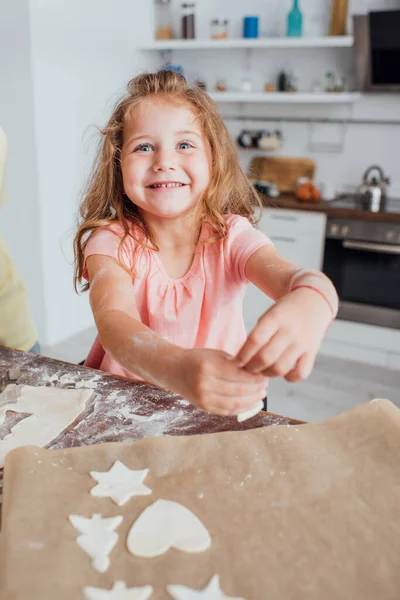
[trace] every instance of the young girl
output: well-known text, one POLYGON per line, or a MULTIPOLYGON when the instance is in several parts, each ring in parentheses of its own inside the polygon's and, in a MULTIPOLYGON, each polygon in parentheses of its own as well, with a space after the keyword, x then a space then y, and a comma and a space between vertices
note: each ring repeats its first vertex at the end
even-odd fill
POLYGON ((321 272, 303 270, 279 256, 270 240, 253 226, 253 207, 259 203, 256 193, 240 168, 233 143, 223 121, 210 97, 198 87, 190 88, 182 75, 163 69, 157 73, 140 75, 128 83, 128 94, 120 101, 104 129, 96 163, 81 210, 82 221, 75 239, 76 270, 75 285, 83 278, 87 280, 84 289, 90 289, 90 301, 99 335, 87 360, 87 365, 130 378, 140 378, 181 395, 197 406, 219 415, 235 415, 259 409, 261 400, 266 396, 266 377, 281 376, 292 382, 306 379, 312 370, 316 354, 324 334, 337 312, 337 295, 330 281, 321 272), (247 339, 242 314, 243 295, 249 281, 277 302, 262 316, 247 339))

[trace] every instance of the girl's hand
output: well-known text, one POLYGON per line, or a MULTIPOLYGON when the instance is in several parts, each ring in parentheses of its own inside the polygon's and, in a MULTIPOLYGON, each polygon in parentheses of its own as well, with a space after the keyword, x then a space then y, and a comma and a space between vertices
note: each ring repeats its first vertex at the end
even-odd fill
POLYGON ((233 358, 224 352, 216 350, 202 348, 185 350, 178 356, 177 373, 175 379, 174 390, 197 407, 221 416, 235 416, 254 407, 266 396, 265 379, 261 374, 253 374, 239 367, 233 358))
POLYGON ((237 360, 248 372, 262 374, 269 377, 280 376, 291 382, 305 380, 310 375, 313 368, 317 352, 324 335, 332 319, 332 315, 329 306, 323 297, 313 290, 305 288, 299 288, 284 296, 261 317, 237 356, 237 360))

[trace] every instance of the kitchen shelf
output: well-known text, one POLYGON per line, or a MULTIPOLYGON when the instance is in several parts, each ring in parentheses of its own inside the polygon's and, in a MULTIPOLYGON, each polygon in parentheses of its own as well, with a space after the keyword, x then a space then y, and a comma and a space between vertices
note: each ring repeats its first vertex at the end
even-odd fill
POLYGON ((296 93, 268 92, 251 93, 241 92, 210 92, 209 95, 214 101, 222 103, 249 103, 304 104, 350 104, 358 101, 361 97, 360 92, 342 93, 306 93, 294 92, 296 93))
POLYGON ((294 48, 298 49, 305 48, 335 48, 352 47, 354 42, 353 36, 327 36, 318 38, 306 37, 269 37, 253 39, 231 38, 219 40, 206 39, 184 40, 180 39, 166 40, 155 40, 148 44, 141 47, 141 50, 148 51, 189 50, 206 50, 229 49, 257 49, 278 48, 287 49, 294 48))

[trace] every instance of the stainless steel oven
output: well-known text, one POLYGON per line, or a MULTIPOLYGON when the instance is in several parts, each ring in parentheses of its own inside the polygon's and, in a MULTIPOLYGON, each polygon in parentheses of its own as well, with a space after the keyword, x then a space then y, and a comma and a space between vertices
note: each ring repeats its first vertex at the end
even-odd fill
POLYGON ((339 318, 400 329, 400 223, 389 223, 331 217, 327 221, 323 270, 333 282, 338 292, 340 300, 339 318))

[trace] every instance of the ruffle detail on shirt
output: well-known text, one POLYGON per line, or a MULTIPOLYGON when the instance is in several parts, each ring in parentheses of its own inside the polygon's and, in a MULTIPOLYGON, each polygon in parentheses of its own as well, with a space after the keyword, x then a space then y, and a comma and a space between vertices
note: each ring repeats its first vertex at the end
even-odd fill
POLYGON ((161 275, 148 279, 147 294, 149 327, 155 331, 162 333, 162 337, 183 346, 193 347, 200 323, 204 293, 205 281, 198 276, 194 276, 182 281, 166 281, 161 275), (184 327, 177 327, 177 323, 184 324, 184 327))

